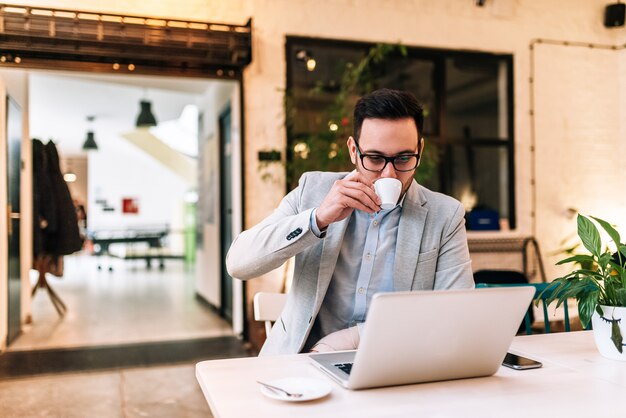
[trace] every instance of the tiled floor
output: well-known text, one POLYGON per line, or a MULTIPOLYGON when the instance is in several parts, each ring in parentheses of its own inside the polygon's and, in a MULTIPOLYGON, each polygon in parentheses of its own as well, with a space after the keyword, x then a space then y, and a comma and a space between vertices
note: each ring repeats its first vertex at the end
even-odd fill
POLYGON ((42 290, 37 290, 32 305, 33 322, 18 339, 9 346, 10 351, 144 342, 232 335, 232 327, 197 299, 194 288, 194 272, 186 268, 182 260, 166 260, 165 269, 160 271, 156 266, 149 270, 142 261, 126 261, 118 259, 102 260, 92 256, 79 255, 65 257, 65 273, 63 278, 48 277, 48 281, 68 307, 68 313, 62 319, 57 315, 47 294, 42 290), (113 272, 97 269, 97 263, 103 261, 114 268, 113 272))
MULTIPOLYGON (((194 272, 186 268, 181 260, 167 260, 165 269, 146 269, 145 262, 114 259, 105 260, 83 255, 65 257, 65 273, 63 278, 49 277, 48 281, 68 306, 68 314, 62 318, 57 315, 47 294, 41 290, 37 291, 32 305, 33 322, 9 348, 5 358, 17 355, 28 355, 25 350, 44 350, 74 347, 91 347, 83 357, 88 358, 89 351, 109 353, 94 346, 156 342, 154 346, 162 350, 177 344, 207 344, 206 358, 215 358, 246 354, 239 345, 237 350, 225 343, 234 339, 202 340, 208 337, 226 337, 234 335, 230 325, 196 298, 194 287, 194 272), (99 271, 96 265, 102 261, 105 268, 99 271), (114 268, 111 273, 107 268, 110 264, 114 268)), ((193 356, 188 355, 184 363, 135 368, 120 368, 98 371, 68 372, 16 378, 9 375, 0 380, 0 417, 211 417, 211 413, 195 378, 193 356)))
POLYGON ((212 417, 210 411, 195 378, 194 364, 121 370, 106 372, 95 372, 46 376, 22 379, 0 380, 0 417, 17 417, 21 418, 40 417, 105 417, 109 418, 160 417, 212 417))

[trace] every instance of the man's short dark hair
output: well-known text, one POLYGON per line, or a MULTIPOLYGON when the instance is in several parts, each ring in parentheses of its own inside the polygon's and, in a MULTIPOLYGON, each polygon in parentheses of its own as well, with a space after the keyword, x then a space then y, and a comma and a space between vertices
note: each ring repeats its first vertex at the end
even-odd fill
POLYGON ((409 92, 384 88, 375 91, 360 98, 356 104, 353 117, 354 123, 354 138, 357 142, 360 136, 362 125, 364 120, 370 118, 384 119, 393 120, 407 118, 412 118, 415 122, 418 133, 418 143, 422 133, 423 125, 423 109, 413 94, 409 92))

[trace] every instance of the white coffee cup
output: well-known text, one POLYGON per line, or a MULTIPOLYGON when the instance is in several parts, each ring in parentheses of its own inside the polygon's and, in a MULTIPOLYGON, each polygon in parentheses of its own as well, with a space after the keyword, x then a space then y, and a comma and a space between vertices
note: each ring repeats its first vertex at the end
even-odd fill
POLYGON ((394 178, 379 178, 374 184, 375 191, 382 201, 381 208, 385 210, 392 209, 396 206, 399 199, 402 187, 402 183, 398 180, 394 178))

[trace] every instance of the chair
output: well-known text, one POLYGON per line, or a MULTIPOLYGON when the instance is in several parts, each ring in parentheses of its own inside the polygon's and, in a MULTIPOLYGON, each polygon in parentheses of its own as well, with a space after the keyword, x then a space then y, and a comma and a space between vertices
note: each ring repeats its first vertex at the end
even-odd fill
MULTIPOLYGON (((537 278, 537 281, 546 282, 547 278, 544 267, 541 254, 538 243, 534 237, 506 238, 502 238, 486 239, 482 237, 480 238, 468 239, 468 243, 470 254, 491 254, 495 256, 499 254, 516 254, 521 255, 521 270, 518 270, 527 278, 537 278), (529 256, 534 253, 535 266, 532 262, 533 260, 529 256)), ((492 267, 495 260, 491 259, 489 263, 492 267)), ((505 269, 512 267, 507 263, 505 269)), ((502 265, 499 261, 498 264, 502 265)), ((505 257, 506 260, 510 260, 505 257)))
POLYGON ((287 298, 287 294, 283 293, 278 293, 260 292, 255 294, 253 299, 254 319, 257 321, 264 321, 265 325, 266 335, 269 335, 273 324, 279 317, 286 303, 287 298))
MULTIPOLYGON (((551 286, 555 286, 551 283, 530 283, 516 284, 512 283, 508 284, 499 284, 477 283, 475 288, 502 287, 533 286, 535 289, 535 294, 533 298, 533 302, 538 299, 542 301, 542 305, 544 320, 544 327, 545 333, 550 333, 551 329, 546 300, 552 293, 551 286), (545 293, 541 293, 548 289, 545 293)), ((564 328, 565 332, 569 332, 571 330, 570 325, 569 312, 567 303, 563 303, 564 319, 564 328)), ((527 335, 532 335, 532 322, 528 310, 524 318, 525 331, 527 335)))

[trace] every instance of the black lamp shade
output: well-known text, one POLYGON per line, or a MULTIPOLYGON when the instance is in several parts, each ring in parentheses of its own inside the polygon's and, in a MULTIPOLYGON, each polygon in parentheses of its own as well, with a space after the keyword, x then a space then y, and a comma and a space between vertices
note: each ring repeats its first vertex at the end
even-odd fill
POLYGON ((83 150, 97 150, 98 148, 97 144, 96 144, 93 131, 88 131, 87 133, 87 137, 83 145, 83 150))
POLYGON ((136 127, 149 127, 157 125, 156 119, 151 111, 151 102, 142 100, 140 103, 140 112, 137 118, 136 127))
POLYGON ((619 2, 614 4, 610 4, 605 7, 604 22, 605 27, 610 28, 615 27, 619 27, 624 26, 625 22, 626 14, 626 5, 619 2))

